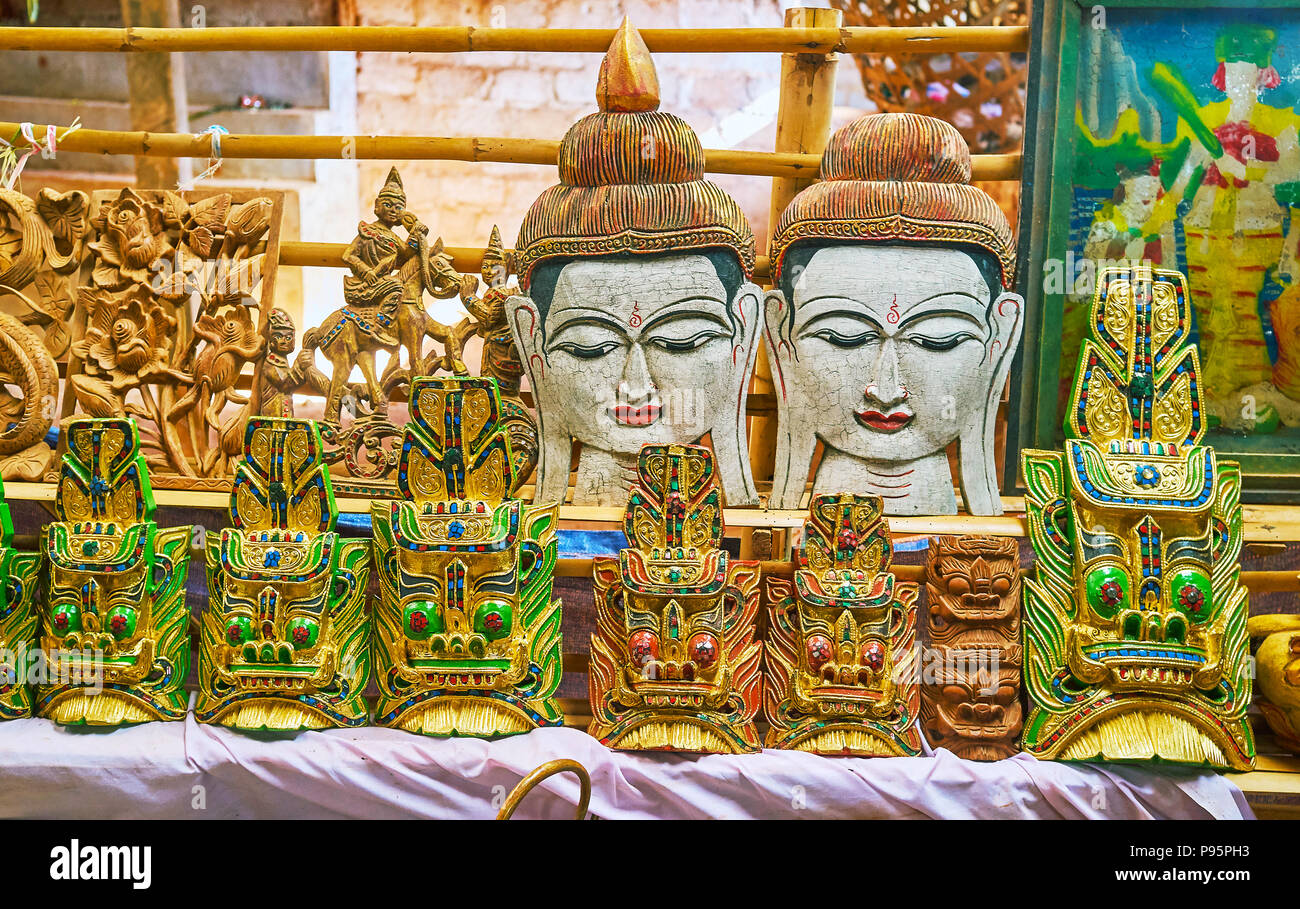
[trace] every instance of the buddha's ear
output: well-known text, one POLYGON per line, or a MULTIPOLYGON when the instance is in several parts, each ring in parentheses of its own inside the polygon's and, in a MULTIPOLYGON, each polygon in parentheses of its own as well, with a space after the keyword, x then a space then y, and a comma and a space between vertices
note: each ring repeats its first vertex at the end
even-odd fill
POLYGON ((545 332, 541 316, 534 301, 527 296, 516 295, 508 298, 505 305, 508 323, 533 394, 538 429, 539 449, 534 501, 540 503, 563 502, 567 490, 572 442, 563 418, 563 411, 552 398, 547 372, 549 366, 545 352, 545 332))
POLYGON ((787 310, 788 302, 780 289, 772 289, 766 292, 764 300, 764 310, 765 332, 770 353, 788 359, 792 356, 791 335, 791 313, 787 310))
POLYGON ((527 374, 535 396, 541 392, 540 386, 544 385, 547 365, 545 354, 545 333, 542 319, 535 303, 527 296, 515 295, 508 298, 505 305, 507 319, 515 345, 527 374))
POLYGON ((990 348, 990 354, 997 366, 998 371, 1004 380, 1009 369, 1011 361, 1014 357, 1023 330, 1024 314, 1024 302, 1022 297, 1013 293, 1003 293, 994 300, 990 307, 990 323, 993 328, 996 345, 990 348))
POLYGON ((739 322, 739 331, 733 342, 732 361, 735 365, 733 397, 738 403, 734 413, 734 423, 729 418, 726 425, 717 425, 711 428, 711 436, 724 496, 728 505, 756 505, 758 501, 749 455, 746 408, 740 404, 752 374, 759 344, 759 325, 762 307, 762 290, 752 283, 742 283, 732 301, 733 314, 739 322))
POLYGON ((989 384, 983 410, 966 414, 959 437, 960 482, 967 512, 974 515, 998 515, 1002 513, 995 459, 994 438, 998 405, 1021 337, 1024 307, 1022 297, 1011 293, 1004 293, 995 299, 990 307, 990 324, 993 330, 987 353, 990 363, 989 384))
POLYGON ((799 509, 810 470, 816 444, 812 421, 795 412, 790 396, 791 389, 786 374, 798 356, 791 338, 793 321, 789 303, 781 290, 773 289, 765 294, 764 315, 767 350, 777 406, 777 439, 772 490, 768 507, 788 509, 799 509))

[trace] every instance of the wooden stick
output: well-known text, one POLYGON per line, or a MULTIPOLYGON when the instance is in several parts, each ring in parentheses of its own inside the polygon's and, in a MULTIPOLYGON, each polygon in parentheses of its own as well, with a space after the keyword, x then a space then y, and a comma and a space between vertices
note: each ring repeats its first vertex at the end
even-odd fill
MULTIPOLYGON (((614 35, 614 29, 528 29, 524 28, 295 26, 291 27, 134 28, 11 27, 0 29, 0 50, 100 52, 347 51, 449 53, 503 51, 605 54, 614 35)), ((1027 52, 1030 32, 1027 26, 961 26, 957 27, 877 27, 790 29, 785 28, 649 29, 639 31, 652 53, 869 53, 924 54, 975 52, 1027 52)))
MULTIPOLYGON (((348 245, 342 243, 296 242, 281 242, 279 264, 292 266, 342 268, 344 264, 341 257, 348 245)), ((476 273, 480 269, 485 249, 480 247, 458 247, 444 246, 443 251, 450 256, 457 271, 464 273, 476 273)), ((763 279, 767 276, 768 260, 766 256, 758 256, 755 276, 763 279)), ((514 250, 505 250, 510 254, 514 250)))
MULTIPOLYGON (((838 55, 815 56, 799 53, 787 53, 782 56, 779 99, 774 150, 777 154, 790 153, 811 155, 820 159, 829 137, 834 107, 838 55)), ((755 480, 770 480, 773 475, 776 452, 777 425, 774 417, 758 417, 751 420, 748 431, 750 464, 755 480)), ((797 193, 814 182, 814 175, 773 177, 768 225, 769 237, 774 233, 780 216, 797 193)), ((844 15, 839 9, 795 8, 785 10, 786 29, 817 28, 840 28, 844 15)), ((774 387, 766 346, 761 344, 757 353, 751 389, 756 392, 773 393, 774 387)))
MULTIPOLYGON (((560 142, 551 140, 475 137, 254 135, 232 134, 220 138, 222 158, 294 159, 439 160, 556 165, 560 142)), ((120 155, 208 158, 212 152, 210 135, 156 133, 79 129, 58 141, 59 151, 120 155)), ((706 168, 709 172, 757 176, 810 178, 816 174, 820 161, 817 155, 706 149, 706 168)), ((1019 180, 1021 155, 972 155, 974 180, 1019 180)), ((0 136, 7 137, 18 134, 20 123, 0 121, 0 136)), ((37 125, 35 135, 45 135, 46 125, 37 125)))

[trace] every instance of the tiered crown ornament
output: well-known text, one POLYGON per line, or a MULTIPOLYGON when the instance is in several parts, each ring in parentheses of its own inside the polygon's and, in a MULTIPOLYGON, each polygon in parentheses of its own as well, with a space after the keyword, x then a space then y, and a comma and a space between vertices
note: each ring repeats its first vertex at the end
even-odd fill
POLYGON ((369 540, 344 540, 335 531, 337 512, 317 424, 306 420, 254 417, 246 424, 242 461, 237 466, 230 503, 231 527, 209 537, 206 556, 210 603, 204 615, 199 656, 199 696, 196 719, 245 730, 290 730, 356 726, 367 722, 367 709, 363 694, 370 677, 369 623, 363 606, 370 569, 369 540))
POLYGON ((1018 539, 981 536, 947 536, 930 539, 926 574, 927 605, 924 644, 927 657, 925 678, 921 690, 921 729, 931 748, 945 748, 963 759, 998 760, 1017 754, 1024 715, 1022 703, 1021 583, 1018 539))
POLYGON ((617 559, 597 558, 594 565, 597 630, 592 639, 589 690, 592 713, 591 734, 610 747, 631 750, 743 753, 760 750, 754 720, 761 698, 760 645, 753 640, 759 597, 757 563, 731 560, 721 548, 723 532, 722 501, 715 477, 712 451, 699 446, 646 445, 638 459, 638 480, 625 507, 624 532, 629 545, 617 559))
POLYGON ((4 498, 3 484, 0 484, 0 720, 28 717, 32 712, 32 694, 27 675, 28 657, 35 650, 39 618, 35 605, 35 597, 41 562, 40 553, 20 553, 11 547, 13 531, 9 507, 4 498))
POLYGON ((551 599, 556 552, 558 504, 526 505, 511 497, 519 482, 508 431, 501 423, 501 404, 495 379, 475 377, 425 377, 414 380, 398 475, 402 501, 374 503, 372 510, 381 593, 375 616, 376 672, 380 693, 375 722, 423 734, 486 736, 513 734, 563 723, 555 694, 561 675, 560 602, 551 599))
POLYGON ((869 756, 913 756, 920 752, 920 737, 916 724, 920 702, 915 649, 918 589, 916 585, 897 583, 891 571, 892 545, 879 498, 868 496, 814 496, 793 578, 767 577, 770 616, 763 699, 769 727, 765 745, 825 754, 869 756))
POLYGON ((616 254, 643 255, 725 249, 738 259, 746 277, 753 274, 756 253, 753 235, 739 204, 715 184, 704 180, 705 155, 697 134, 682 118, 660 109, 660 88, 654 63, 637 30, 625 18, 600 66, 596 94, 599 110, 575 122, 561 142, 558 162, 560 183, 543 191, 524 218, 517 243, 517 265, 521 289, 528 293, 537 267, 548 260, 573 257, 603 257, 616 254))
POLYGON ((43 644, 49 677, 39 688, 38 714, 64 724, 109 726, 155 720, 181 720, 188 706, 184 685, 190 666, 189 614, 184 595, 190 555, 190 526, 160 529, 152 520, 155 506, 136 425, 131 418, 82 418, 66 423, 67 443, 54 504, 58 520, 45 527, 44 540, 49 569, 46 603, 42 607, 43 644))
POLYGON ((1245 716, 1251 693, 1247 646, 1247 593, 1239 581, 1239 556, 1242 543, 1239 465, 1217 460, 1213 449, 1199 444, 1203 433, 1198 358, 1189 340, 1187 285, 1179 272, 1140 268, 1102 270, 1089 328, 1081 350, 1064 452, 1025 451, 1023 456, 1029 535, 1037 556, 1037 579, 1025 581, 1025 681, 1032 707, 1024 735, 1024 749, 1041 757, 1066 760, 1158 760, 1244 769, 1253 767, 1255 743, 1245 716))

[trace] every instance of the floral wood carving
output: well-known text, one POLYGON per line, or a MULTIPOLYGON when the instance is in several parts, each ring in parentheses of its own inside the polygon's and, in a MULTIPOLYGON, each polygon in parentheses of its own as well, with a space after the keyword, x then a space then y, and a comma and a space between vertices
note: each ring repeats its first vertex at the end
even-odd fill
POLYGON ((142 452, 160 486, 168 475, 191 479, 228 477, 241 448, 243 423, 258 409, 253 397, 238 388, 241 373, 258 365, 266 353, 267 314, 272 305, 282 200, 273 194, 221 193, 196 199, 172 191, 125 189, 117 193, 94 194, 88 277, 78 291, 76 321, 82 332, 72 343, 68 373, 71 398, 63 403, 65 416, 73 409, 98 417, 134 416, 139 423, 142 452), (264 238, 266 252, 254 252, 264 238))
POLYGON ((5 479, 38 480, 52 463, 53 451, 44 439, 56 415, 59 391, 56 358, 65 358, 71 339, 70 325, 74 307, 77 274, 86 252, 89 198, 81 191, 58 193, 46 188, 33 199, 14 191, 0 189, 0 301, 4 301, 0 317, 0 425, 7 427, 0 435, 0 475, 5 479))

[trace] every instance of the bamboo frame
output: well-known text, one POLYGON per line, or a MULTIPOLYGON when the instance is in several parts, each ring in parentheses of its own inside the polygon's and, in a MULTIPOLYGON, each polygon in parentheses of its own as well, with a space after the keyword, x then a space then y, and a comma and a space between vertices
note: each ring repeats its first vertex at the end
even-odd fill
MULTIPOLYGON (((101 52, 342 51, 450 53, 506 51, 605 54, 616 30, 612 29, 556 29, 452 27, 371 27, 325 26, 177 28, 123 28, 25 27, 0 28, 0 50, 101 52)), ((639 29, 651 53, 952 53, 985 51, 1028 52, 1029 28, 1022 26, 960 26, 956 27, 910 27, 685 29, 639 29)))
MULTIPOLYGON (((495 137, 352 136, 326 136, 227 134, 220 137, 221 158, 316 160, 331 159, 398 160, 444 160, 556 166, 560 141, 495 137)), ((58 151, 117 155, 207 158, 212 156, 212 137, 207 134, 161 133, 80 129, 58 140, 58 151)), ((820 155, 714 149, 705 150, 707 172, 768 177, 815 177, 820 163, 820 155)), ((972 155, 974 179, 996 181, 1018 180, 1021 161, 1019 154, 972 155)), ((0 120, 0 135, 18 134, 21 123, 0 120)), ((45 135, 47 124, 34 125, 35 135, 45 135)))

